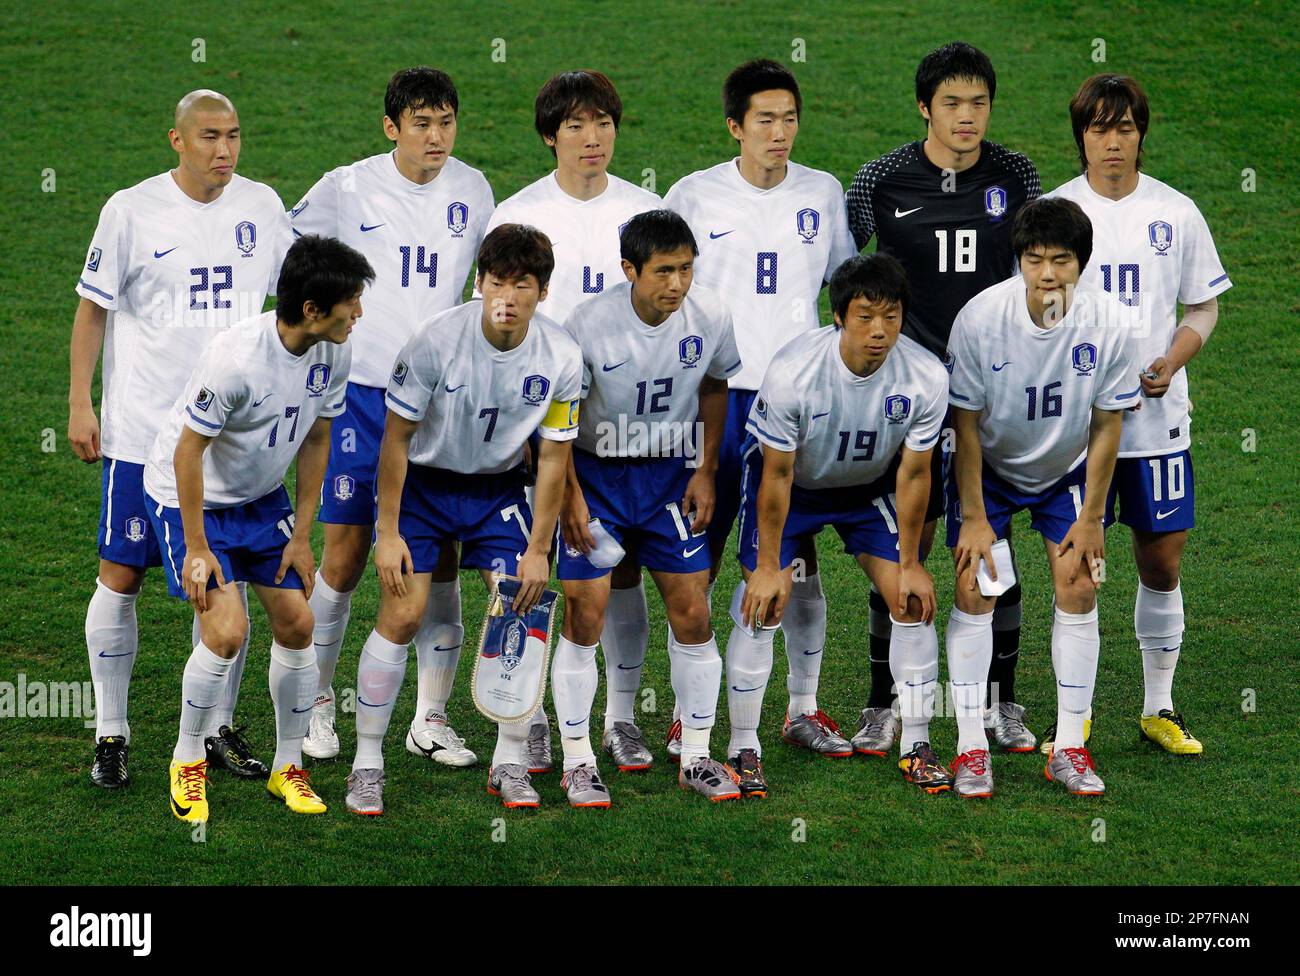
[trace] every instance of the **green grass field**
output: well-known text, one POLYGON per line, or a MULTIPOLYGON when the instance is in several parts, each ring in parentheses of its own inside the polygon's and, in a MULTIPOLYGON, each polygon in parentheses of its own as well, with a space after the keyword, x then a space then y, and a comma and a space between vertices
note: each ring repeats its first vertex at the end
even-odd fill
MULTIPOLYGON (((173 103, 190 88, 215 87, 235 100, 245 136, 239 172, 276 187, 288 207, 327 169, 382 150, 382 90, 394 69, 425 62, 448 69, 462 94, 457 156, 487 173, 499 201, 547 171, 552 160, 532 131, 532 94, 558 69, 598 66, 615 78, 626 107, 612 171, 637 182, 652 168, 661 194, 682 175, 732 155, 720 113, 720 81, 737 62, 760 55, 789 60, 802 38, 807 61, 793 63, 806 103, 794 158, 849 181, 860 163, 923 133, 911 95, 916 61, 944 41, 963 38, 988 51, 1000 75, 990 138, 1030 154, 1049 189, 1077 173, 1066 103, 1081 79, 1100 69, 1134 73, 1154 105, 1145 169, 1193 197, 1206 216, 1235 286, 1222 300, 1218 333, 1192 367, 1199 514, 1183 573, 1189 626, 1175 693, 1207 755, 1181 761, 1138 743, 1142 667, 1130 622, 1136 579, 1124 529, 1111 532, 1093 749, 1109 789, 1100 802, 1071 797, 1045 783, 1038 754, 997 759, 998 796, 981 804, 906 788, 890 761, 819 761, 778 742, 786 666, 779 647, 764 720, 771 799, 713 808, 678 790, 667 762, 640 778, 612 774, 613 810, 570 811, 553 776, 541 780, 542 810, 511 815, 483 792, 484 771, 434 768, 403 751, 398 731, 414 709, 414 663, 389 733, 387 816, 349 817, 341 801, 353 740, 351 716, 341 716, 345 758, 314 765, 316 787, 332 808, 325 817, 293 818, 258 785, 216 779, 205 844, 169 815, 165 784, 191 616, 153 571, 139 604, 140 650, 132 690, 132 787, 109 795, 89 783, 93 736, 78 718, 0 718, 0 883, 910 883, 1227 884, 1300 882, 1291 831, 1298 818, 1294 554, 1298 544, 1295 225, 1300 213, 1294 103, 1300 23, 1284 4, 1082 3, 1056 7, 998 2, 914 12, 914 4, 740 4, 554 2, 514 10, 500 3, 387 6, 170 4, 150 12, 117 1, 44 7, 37 16, 11 17, 0 45, 5 139, 3 267, 0 440, 6 462, 0 510, 0 682, 88 680, 82 621, 95 578, 99 472, 78 462, 66 444, 67 339, 77 299, 72 289, 100 208, 111 193, 174 165, 166 137, 173 103), (192 61, 193 39, 205 41, 206 62, 192 61), (505 39, 505 61, 493 60, 494 38, 505 39)), ((821 548, 831 618, 820 702, 850 727, 866 694, 867 585, 828 535, 821 548)), ((1051 595, 1042 554, 1018 522, 1027 601, 1019 693, 1038 732, 1055 716, 1048 646, 1051 595)), ((274 730, 265 680, 269 628, 258 609, 240 713, 268 759, 274 730)), ((639 719, 660 744, 672 712, 661 609, 652 597, 652 645, 643 680, 659 706, 639 719)), ((368 576, 359 589, 336 685, 353 683, 358 652, 377 614, 378 584, 368 576)), ((468 702, 466 654, 451 718, 481 756, 490 755, 493 731, 468 702)), ((467 645, 477 646, 483 588, 465 575, 467 645)), ((941 631, 953 589, 944 552, 930 559, 940 587, 941 631)), ((951 719, 935 722, 936 749, 950 756, 956 731, 951 719)), ((718 643, 731 627, 719 598, 718 643)))

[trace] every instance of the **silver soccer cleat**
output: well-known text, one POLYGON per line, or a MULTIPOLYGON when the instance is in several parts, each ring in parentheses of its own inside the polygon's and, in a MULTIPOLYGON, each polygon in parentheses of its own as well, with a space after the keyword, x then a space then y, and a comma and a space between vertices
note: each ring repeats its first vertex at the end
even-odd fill
POLYGON ((682 726, 680 720, 675 720, 672 724, 667 735, 666 750, 670 762, 679 763, 682 752, 682 726))
POLYGON ((1105 795, 1105 785, 1096 772, 1095 764, 1087 748, 1065 748, 1053 753, 1044 770, 1046 779, 1060 783, 1071 793, 1078 795, 1105 795))
POLYGON ((647 746, 642 732, 634 723, 620 721, 614 723, 613 727, 605 732, 602 739, 603 751, 612 758, 621 772, 640 771, 650 769, 653 764, 653 757, 647 746))
POLYGON ((570 806, 576 808, 608 808, 610 804, 610 793, 601 780, 598 771, 594 766, 583 764, 565 772, 562 777, 561 786, 565 790, 570 806))
POLYGON ((500 797, 505 808, 534 808, 540 805, 540 796, 532 786, 528 771, 522 764, 504 763, 489 770, 487 789, 490 794, 500 797))
POLYGON ((878 708, 867 707, 861 711, 859 728, 851 740, 854 751, 860 754, 875 756, 888 756, 898 738, 901 728, 899 720, 892 707, 878 708))
POLYGON ((303 740, 302 749, 304 754, 314 759, 329 759, 338 756, 340 749, 340 743, 335 728, 335 709, 333 692, 331 688, 328 694, 318 695, 311 712, 308 734, 303 740))
POLYGON ((455 767, 469 767, 477 761, 475 753, 465 747, 465 740, 457 735, 447 722, 445 716, 430 709, 423 722, 413 722, 406 738, 406 748, 411 753, 421 755, 438 763, 455 767))
POLYGON ((382 814, 384 810, 383 798, 384 770, 370 768, 354 769, 346 780, 346 809, 354 814, 374 816, 382 814))
POLYGON ((538 724, 530 727, 524 751, 524 756, 528 774, 543 774, 551 772, 553 768, 550 731, 549 724, 543 725, 538 724))
POLYGON ((971 798, 984 798, 993 796, 994 788, 990 758, 986 749, 975 749, 961 754, 955 759, 951 767, 953 777, 951 789, 956 795, 971 798))
POLYGON ((679 786, 693 790, 714 802, 740 799, 741 795, 737 774, 727 766, 709 757, 701 757, 679 770, 679 786))
POLYGON ((783 739, 788 743, 792 744, 829 758, 842 758, 851 756, 855 750, 853 744, 841 735, 838 725, 823 712, 819 710, 815 715, 801 715, 793 719, 787 715, 782 734, 783 739))
POLYGON ((1037 747, 1037 739, 1024 723, 1024 707, 1014 702, 999 702, 995 707, 985 710, 984 717, 985 728, 992 732, 992 736, 998 747, 1004 751, 1016 753, 1031 752, 1037 747))

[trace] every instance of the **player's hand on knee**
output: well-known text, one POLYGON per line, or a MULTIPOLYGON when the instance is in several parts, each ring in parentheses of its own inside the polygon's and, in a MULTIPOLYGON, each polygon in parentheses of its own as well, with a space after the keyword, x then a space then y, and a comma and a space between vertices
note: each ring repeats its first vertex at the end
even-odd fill
POLYGON ((979 560, 984 561, 991 580, 997 580, 995 563, 991 548, 997 540, 989 522, 985 519, 965 519, 962 523, 957 544, 954 550, 956 574, 960 579, 969 569, 967 589, 976 589, 976 575, 979 560))
POLYGON ((922 564, 917 563, 900 569, 898 589, 897 612, 901 619, 908 611, 909 599, 916 598, 921 604, 921 621, 928 624, 934 620, 937 607, 937 598, 932 577, 922 564))
POLYGON ((780 623, 789 597, 790 589, 784 574, 770 569, 758 568, 751 575, 747 583, 742 601, 741 617, 744 625, 753 631, 762 626, 774 626, 780 623))
POLYGON ((315 569, 314 556, 308 539, 292 539, 285 547, 275 579, 277 586, 282 582, 290 568, 296 571, 304 583, 305 595, 310 598, 314 582, 315 569))
POLYGON ((79 459, 87 463, 92 463, 102 458, 100 446, 100 425, 92 407, 84 407, 70 411, 68 427, 68 438, 79 459))
POLYGON ((383 587, 396 596, 405 598, 407 591, 403 574, 414 574, 413 562, 408 546, 400 535, 381 534, 376 541, 374 558, 376 569, 383 587))
POLYGON ((1069 570, 1068 582, 1073 584, 1081 573, 1089 577, 1095 589, 1099 589, 1104 573, 1104 530, 1100 520, 1079 518, 1071 527, 1058 547, 1057 557, 1067 557, 1066 564, 1069 570))
POLYGON ((187 567, 187 574, 184 583, 184 589, 187 597, 193 606, 200 612, 206 612, 208 608, 207 592, 209 579, 214 573, 219 588, 224 589, 226 585, 223 571, 219 562, 208 547, 187 549, 183 565, 187 567))
POLYGON ((708 527, 713 516, 716 504, 716 496, 713 478, 698 471, 689 481, 681 504, 681 512, 689 514, 693 512, 690 530, 695 534, 700 534, 708 527))

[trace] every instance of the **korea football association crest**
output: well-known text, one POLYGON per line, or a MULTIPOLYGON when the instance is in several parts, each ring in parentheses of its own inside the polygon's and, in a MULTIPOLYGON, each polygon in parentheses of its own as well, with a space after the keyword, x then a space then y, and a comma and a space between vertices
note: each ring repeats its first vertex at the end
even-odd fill
POLYGON ((884 403, 884 414, 889 423, 902 423, 910 416, 911 404, 910 399, 903 395, 893 395, 886 397, 884 403))
POLYGON ((534 406, 542 404, 546 399, 549 392, 550 382, 547 377, 537 374, 533 374, 526 377, 523 383, 522 396, 527 403, 534 406))
POLYGON ((1092 343, 1080 343, 1072 348, 1072 363, 1077 375, 1088 375, 1095 369, 1097 357, 1097 349, 1092 343))
POLYGON ((139 517, 130 517, 125 524, 125 536, 127 540, 133 543, 138 543, 143 541, 146 536, 146 524, 144 519, 139 517))
POLYGON ((1172 228, 1170 224, 1164 221, 1154 221, 1148 225, 1149 243, 1158 255, 1166 255, 1172 244, 1172 228))
POLYGON ((235 226, 235 239, 238 249, 246 256, 250 256, 256 245, 256 225, 250 221, 243 221, 235 226))
POLYGON ((984 196, 985 211, 994 221, 999 220, 1007 213, 1008 194, 1001 186, 992 186, 986 189, 984 196))
POLYGON ((461 237, 468 225, 468 207, 464 202, 457 201, 450 204, 447 209, 447 226, 454 237, 461 237))
POLYGON ((347 475, 341 474, 334 479, 333 493, 335 498, 340 501, 348 501, 354 496, 356 487, 355 479, 347 475))
POLYGON ((796 220, 798 235, 807 243, 812 243, 818 234, 820 223, 819 212, 811 208, 803 208, 796 215, 796 220))
POLYGON ((682 339, 679 344, 679 359, 684 368, 695 368, 701 360, 703 352, 703 343, 702 338, 696 335, 691 335, 682 339))
POLYGON ((323 363, 316 363, 310 367, 307 376, 306 387, 310 397, 321 397, 328 386, 329 381, 330 369, 328 365, 323 363))

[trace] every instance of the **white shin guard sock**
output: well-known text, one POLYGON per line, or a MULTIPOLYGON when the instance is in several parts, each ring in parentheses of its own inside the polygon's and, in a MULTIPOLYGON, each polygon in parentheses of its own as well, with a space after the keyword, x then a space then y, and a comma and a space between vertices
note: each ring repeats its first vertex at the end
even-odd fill
POLYGON ((388 641, 373 629, 363 648, 358 666, 356 727, 357 731, 357 751, 352 769, 384 769, 382 745, 406 670, 408 646, 388 641))
POLYGON ((937 634, 933 624, 915 623, 903 623, 891 618, 890 665, 896 688, 901 716, 900 755, 910 752, 916 743, 930 740, 929 726, 934 710, 934 698, 938 675, 938 655, 937 634))
POLYGON ((1185 623, 1183 599, 1180 585, 1169 591, 1151 590, 1139 582, 1134 614, 1135 630, 1142 657, 1144 681, 1143 717, 1153 716, 1163 709, 1173 710, 1172 690, 1175 671, 1180 655, 1185 623))
POLYGON ((696 645, 682 644, 674 638, 670 647, 671 681, 674 693, 681 706, 681 718, 683 729, 681 764, 685 767, 698 758, 708 756, 709 736, 716 719, 722 671, 722 663, 715 637, 711 635, 707 642, 696 645))
POLYGON ((562 636, 558 640, 552 662, 551 683, 557 724, 561 734, 565 771, 583 763, 596 764, 590 740, 590 718, 598 681, 595 645, 588 646, 578 645, 562 636))
POLYGON ((459 580, 446 582, 432 581, 424 617, 414 639, 417 655, 417 670, 418 680, 415 722, 424 722, 433 713, 444 717, 454 684, 458 662, 464 638, 459 580))
POLYGON ((1084 747, 1084 722, 1090 711, 1096 676, 1100 645, 1097 607, 1084 614, 1066 613, 1057 607, 1054 612, 1052 643, 1058 699, 1055 749, 1084 747))
POLYGON ((129 741, 130 735, 127 720, 129 686, 138 647, 136 604, 138 594, 117 593, 97 579, 96 589, 88 605, 85 622, 85 634, 95 699, 96 737, 123 736, 129 741))
POLYGON ((318 675, 315 650, 312 645, 299 649, 292 649, 272 641, 270 654, 269 677, 270 694, 274 709, 277 738, 272 770, 280 770, 287 764, 302 767, 302 741, 308 730, 311 708, 316 694, 318 675))
POLYGON ((987 750, 988 743, 983 720, 983 713, 989 668, 993 653, 992 612, 984 614, 968 614, 954 607, 951 612, 946 633, 946 651, 952 702, 958 728, 958 754, 977 749, 987 750))
POLYGON ((643 582, 632 588, 610 590, 600 642, 606 667, 607 697, 604 726, 607 731, 618 721, 634 723, 634 707, 647 648, 649 625, 645 590, 643 582))
POLYGON ((789 695, 788 715, 792 718, 814 714, 818 711, 816 698, 826 636, 827 620, 826 601, 821 587, 819 574, 813 574, 804 580, 794 582, 781 627, 784 636, 789 669, 787 680, 787 688, 789 695))
POLYGON ((504 764, 525 765, 524 755, 528 734, 531 727, 529 723, 517 723, 515 724, 498 724, 498 736, 492 760, 492 769, 504 764))
POLYGON ((220 657, 201 642, 194 646, 183 672, 181 694, 182 702, 178 738, 172 758, 181 762, 190 763, 205 759, 205 749, 203 740, 208 718, 207 712, 217 705, 232 662, 220 657))
POLYGON ((309 604, 315 618, 313 641, 317 658, 318 674, 317 704, 333 709, 334 697, 331 689, 349 619, 353 591, 335 591, 324 579, 318 570, 309 604))
MULTIPOLYGON (((752 748, 761 755, 762 751, 757 732, 760 722, 762 705, 773 662, 774 629, 759 629, 756 637, 741 623, 740 607, 743 600, 744 583, 738 585, 733 595, 730 612, 733 620, 733 627, 727 643, 726 671, 728 707, 731 724, 731 735, 727 756, 734 756, 743 748, 752 748)), ((682 702, 683 725, 687 713, 682 702)))

